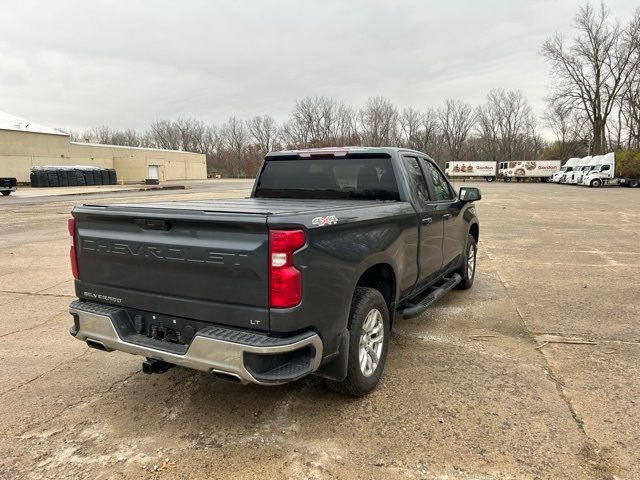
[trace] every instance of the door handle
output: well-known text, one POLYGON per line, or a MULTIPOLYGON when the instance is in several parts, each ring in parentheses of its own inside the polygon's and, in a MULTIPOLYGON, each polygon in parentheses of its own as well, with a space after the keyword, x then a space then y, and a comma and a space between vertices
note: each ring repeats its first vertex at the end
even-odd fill
POLYGON ((432 219, 431 217, 423 217, 422 219, 422 223, 427 225, 431 224, 433 220, 432 219))
POLYGON ((451 214, 447 213, 442 216, 443 220, 447 220, 451 218, 452 216, 451 214))

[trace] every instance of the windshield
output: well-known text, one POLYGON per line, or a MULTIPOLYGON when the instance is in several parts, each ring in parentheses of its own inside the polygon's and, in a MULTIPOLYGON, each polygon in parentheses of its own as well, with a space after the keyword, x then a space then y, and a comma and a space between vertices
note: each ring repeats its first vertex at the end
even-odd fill
POLYGON ((297 160, 267 159, 256 188, 255 197, 260 198, 336 199, 391 200, 400 200, 396 178, 389 158, 378 158, 312 159, 297 160))

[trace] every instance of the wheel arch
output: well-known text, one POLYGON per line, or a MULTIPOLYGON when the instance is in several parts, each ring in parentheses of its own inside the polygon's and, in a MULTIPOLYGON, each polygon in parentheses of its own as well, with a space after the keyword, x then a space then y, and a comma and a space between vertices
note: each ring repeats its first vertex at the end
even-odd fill
POLYGON ((395 271, 389 263, 383 262, 372 264, 367 268, 360 275, 356 283, 356 287, 364 287, 373 288, 380 291, 388 306, 390 318, 392 318, 394 313, 394 308, 397 292, 397 283, 395 271))
POLYGON ((476 243, 477 244, 479 240, 479 227, 478 223, 472 223, 469 228, 469 234, 473 236, 476 243))

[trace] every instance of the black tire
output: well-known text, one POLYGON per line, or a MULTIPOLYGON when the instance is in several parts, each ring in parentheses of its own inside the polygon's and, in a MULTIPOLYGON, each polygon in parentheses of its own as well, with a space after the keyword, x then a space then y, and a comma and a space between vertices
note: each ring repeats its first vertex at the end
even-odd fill
POLYGON ((12 191, 3 191, 1 192, 3 196, 9 196, 11 192, 12 191))
POLYGON ((332 381, 327 381, 330 388, 341 393, 354 396, 363 396, 375 389, 382 375, 388 350, 390 326, 388 307, 382 295, 378 290, 371 288, 357 287, 351 305, 348 328, 350 333, 347 376, 342 382, 332 381), (381 314, 383 327, 382 346, 377 365, 369 376, 364 375, 360 365, 360 346, 363 327, 367 318, 375 309, 381 314))
POLYGON ((495 178, 490 176, 486 177, 485 178, 486 182, 490 182, 489 183, 494 181, 495 178))
POLYGON ((601 187, 602 185, 602 181, 599 179, 593 179, 590 183, 590 187, 597 188, 601 187))
POLYGON ((640 180, 636 179, 630 179, 628 180, 627 181, 627 185, 632 188, 635 188, 639 186, 640 184, 640 180))
POLYGON ((511 182, 512 178, 511 180, 511 177, 505 177, 504 180, 504 182, 508 183, 511 182))
POLYGON ((462 278, 461 282, 456 285, 457 289, 465 290, 471 288, 474 282, 477 263, 477 245, 474 237, 470 234, 468 234, 466 244, 464 262, 462 266, 456 271, 462 278), (469 256, 473 255, 473 265, 471 275, 469 275, 469 256))

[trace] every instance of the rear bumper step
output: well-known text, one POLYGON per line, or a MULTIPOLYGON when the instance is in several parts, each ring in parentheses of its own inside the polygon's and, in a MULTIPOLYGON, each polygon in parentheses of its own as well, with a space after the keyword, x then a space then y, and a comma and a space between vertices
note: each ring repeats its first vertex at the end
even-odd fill
POLYGON ((189 344, 183 349, 175 348, 176 344, 168 344, 140 335, 122 335, 122 324, 127 321, 128 315, 125 309, 88 301, 73 301, 69 310, 75 321, 69 332, 77 339, 86 342, 89 346, 109 352, 117 350, 189 368, 238 379, 243 384, 277 385, 298 379, 315 371, 320 365, 323 348, 320 337, 315 332, 307 332, 288 338, 278 338, 252 332, 237 330, 216 326, 207 327, 197 332, 189 344))

